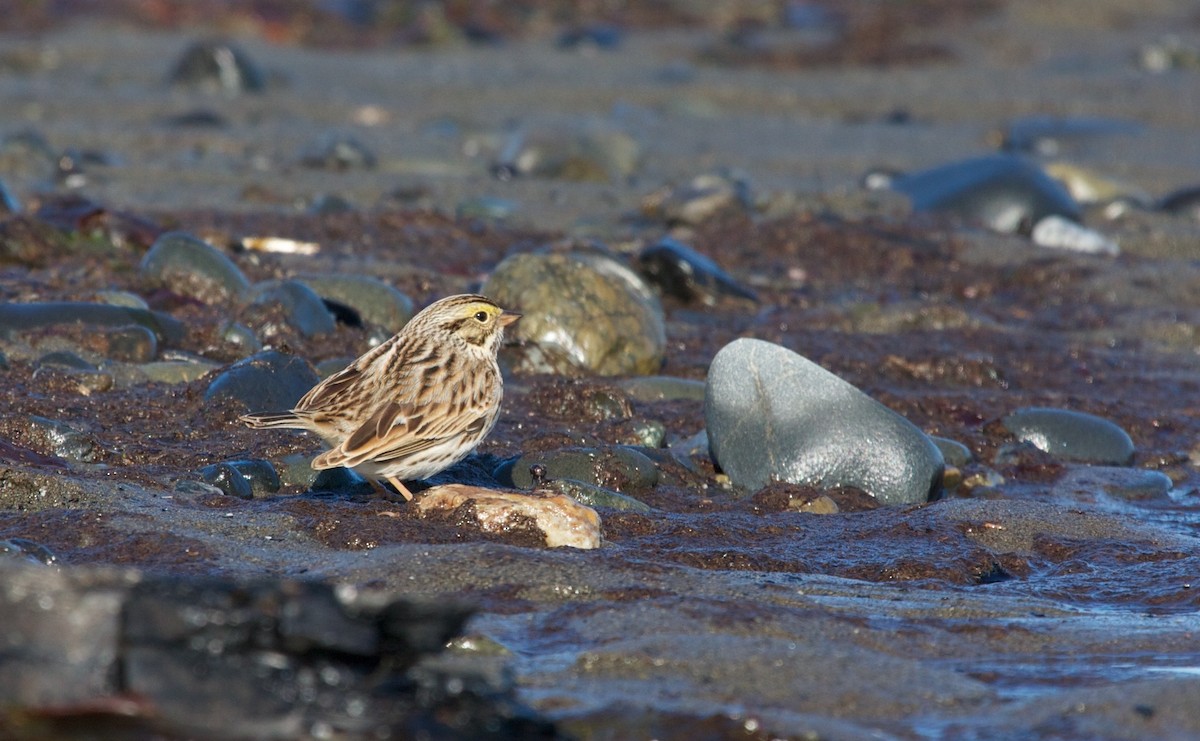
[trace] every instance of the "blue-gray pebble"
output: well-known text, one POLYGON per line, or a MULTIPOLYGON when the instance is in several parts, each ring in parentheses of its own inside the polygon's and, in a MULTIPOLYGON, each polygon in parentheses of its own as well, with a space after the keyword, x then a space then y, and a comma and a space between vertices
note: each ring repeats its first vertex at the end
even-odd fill
POLYGON ((1069 461, 1113 465, 1129 465, 1136 449, 1128 433, 1116 424, 1095 415, 1058 408, 1027 407, 1017 410, 1002 419, 1003 426, 1016 437, 1059 459, 1069 461))
POLYGON ((885 504, 895 505, 925 502, 940 493, 944 459, 931 439, 909 421, 830 372, 782 346, 760 340, 742 338, 730 343, 717 354, 709 368, 705 406, 706 425, 713 457, 735 485, 756 491, 774 480, 827 487, 846 486, 861 489, 885 504))
POLYGON ((214 378, 205 393, 205 402, 214 402, 226 399, 234 399, 243 403, 249 412, 278 411, 290 409, 319 379, 312 367, 304 360, 272 350, 267 350, 244 359, 230 366, 214 378))

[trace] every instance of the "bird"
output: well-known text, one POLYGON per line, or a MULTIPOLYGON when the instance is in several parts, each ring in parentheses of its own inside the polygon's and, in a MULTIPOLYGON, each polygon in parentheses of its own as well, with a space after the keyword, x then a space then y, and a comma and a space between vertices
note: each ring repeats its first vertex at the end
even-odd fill
POLYGON ((479 294, 459 294, 440 299, 415 315, 398 333, 310 389, 290 411, 244 414, 238 420, 253 429, 276 428, 302 429, 316 434, 330 447, 310 463, 316 471, 343 466, 351 468, 373 481, 380 479, 390 482, 408 502, 414 497, 403 482, 429 478, 463 459, 489 434, 499 417, 504 385, 496 359, 506 328, 522 316, 479 294))

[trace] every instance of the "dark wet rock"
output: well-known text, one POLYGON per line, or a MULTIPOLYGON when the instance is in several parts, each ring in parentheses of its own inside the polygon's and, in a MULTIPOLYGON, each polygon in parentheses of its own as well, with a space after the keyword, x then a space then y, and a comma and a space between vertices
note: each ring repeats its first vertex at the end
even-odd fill
POLYGON ((76 463, 91 463, 96 461, 100 454, 97 441, 91 435, 63 422, 38 416, 31 416, 29 420, 30 436, 41 444, 36 446, 47 454, 76 463))
POLYGON ((320 380, 309 364, 302 359, 272 350, 267 350, 244 359, 230 366, 215 377, 205 392, 205 402, 214 403, 229 399, 240 402, 251 412, 288 410, 320 380))
POLYGON ((339 133, 331 133, 323 136, 308 149, 301 157, 301 164, 309 168, 338 171, 372 169, 376 166, 376 157, 362 142, 351 136, 339 133))
POLYGON ((1003 426, 1019 440, 1027 442, 1058 459, 1078 462, 1113 465, 1129 465, 1136 449, 1128 433, 1115 424, 1098 416, 1064 409, 1029 407, 1015 411, 1002 419, 1003 426))
POLYGON ((687 400, 703 401, 705 392, 705 383, 699 380, 665 376, 640 376, 635 378, 621 379, 616 382, 632 400, 644 402, 687 400))
POLYGON ((390 334, 399 331, 414 314, 413 301, 407 295, 381 280, 369 276, 332 274, 328 275, 303 274, 296 277, 323 298, 351 308, 366 322, 381 327, 390 334))
POLYGON ((573 254, 522 254, 512 255, 499 264, 482 289, 497 302, 524 314, 513 334, 528 345, 516 356, 515 369, 528 373, 549 372, 574 375, 582 371, 604 375, 654 373, 662 366, 666 346, 665 322, 661 306, 642 281, 627 268, 611 259, 573 254))
POLYGON ((622 446, 605 448, 567 448, 537 453, 528 453, 504 464, 497 470, 496 477, 501 483, 523 489, 533 489, 538 483, 534 478, 533 467, 540 465, 544 480, 569 479, 619 491, 644 491, 652 488, 658 483, 659 475, 658 468, 650 458, 633 448, 622 446))
POLYGON ((253 492, 249 482, 238 470, 228 463, 222 462, 204 466, 195 472, 204 483, 217 488, 225 495, 242 499, 253 499, 253 492))
POLYGON ((1032 154, 1043 156, 1060 156, 1108 137, 1120 135, 1130 136, 1142 133, 1146 127, 1138 122, 1110 118, 1079 116, 1064 117, 1036 115, 1013 120, 1006 126, 1002 135, 1001 148, 1008 152, 1032 154))
MULTIPOLYGON (((315 471, 308 488, 315 492, 338 492, 357 491, 366 493, 375 491, 371 483, 351 469, 340 467, 315 471)), ((311 457, 309 467, 311 471, 311 457)))
POLYGON ((55 565, 58 561, 58 557, 47 547, 39 543, 23 538, 15 537, 0 541, 0 558, 14 559, 27 564, 39 564, 45 566, 55 565))
POLYGON ((263 73, 242 50, 228 42, 214 39, 194 43, 185 50, 169 74, 169 81, 172 85, 198 89, 211 93, 222 93, 227 95, 262 92, 266 86, 266 78, 263 73))
POLYGON ((665 294, 685 302, 697 301, 713 306, 721 297, 732 297, 757 301, 756 294, 738 283, 710 258, 672 238, 667 237, 645 248, 638 256, 638 268, 642 275, 665 294))
POLYGON ((281 487, 280 477, 271 463, 265 460, 228 460, 202 467, 195 472, 202 481, 218 488, 226 495, 246 499, 267 497, 276 493, 281 487))
POLYGON ((118 647, 123 590, 128 587, 120 577, 110 572, 75 569, 47 569, 43 567, 13 564, 10 559, 0 559, 3 587, 0 591, 0 617, 5 627, 5 682, 0 683, 0 701, 6 706, 67 706, 113 695, 118 665, 118 647))
POLYGON ((79 302, 16 303, 0 303, 0 332, 20 333, 33 330, 81 324, 102 327, 122 327, 133 325, 145 327, 154 333, 160 343, 176 345, 181 342, 186 332, 184 325, 169 315, 160 312, 103 304, 79 302))
POLYGON ((864 490, 885 504, 923 503, 939 493, 944 466, 940 451, 926 435, 907 420, 818 365, 781 346, 755 339, 738 339, 721 349, 709 368, 705 410, 706 425, 714 459, 737 486, 757 491, 773 480, 830 487, 849 486, 864 490))
POLYGON ((967 446, 955 440, 931 435, 930 439, 938 448, 941 453, 946 464, 952 466, 961 467, 971 463, 975 456, 967 446))
POLYGON ((286 486, 296 486, 315 492, 337 492, 342 493, 353 492, 372 493, 374 490, 370 482, 351 469, 340 467, 317 471, 312 468, 311 462, 315 454, 294 453, 283 456, 280 460, 277 470, 281 485, 286 486))
MULTIPOLYGON (((298 280, 265 281, 254 286, 248 295, 249 307, 242 313, 242 318, 247 320, 275 307, 281 310, 283 322, 306 337, 330 334, 336 330, 336 321, 322 299, 314 290, 298 280)), ((259 322, 249 321, 253 325, 259 322)))
MULTIPOLYGON (((321 728, 346 738, 398 737, 415 728, 436 728, 448 738, 555 738, 554 729, 514 701, 511 682, 485 683, 467 664, 455 669, 427 661, 459 632, 470 611, 453 601, 416 602, 387 593, 344 590, 314 582, 239 582, 81 568, 58 571, 5 565, 0 613, 12 642, 6 652, 6 678, 0 696, 6 707, 86 707, 91 729, 104 737, 296 738, 322 735, 321 728), (117 696, 141 699, 113 705, 109 715, 106 701, 117 696), (114 723, 120 718, 119 732, 105 733, 105 723, 114 723)), ((49 738, 77 737, 54 725, 53 714, 41 720, 49 738)))
POLYGON ((1047 216, 1057 216, 1073 221, 1080 221, 1081 209, 1064 187, 1032 162, 1022 157, 1008 154, 994 154, 950 163, 919 172, 900 175, 892 180, 891 187, 909 196, 915 212, 947 212, 984 225, 997 232, 1012 233, 1030 229, 1047 216))
POLYGON ((1171 501, 1170 492, 1173 486, 1171 478, 1160 471, 1116 466, 1072 466, 1054 485, 1054 492, 1078 498, 1091 498, 1098 492, 1102 492, 1115 499, 1137 502, 1166 504, 1171 501))
POLYGON ((157 239, 141 261, 140 272, 143 280, 152 286, 162 286, 179 295, 189 297, 205 303, 217 304, 242 301, 250 290, 250 284, 239 268, 223 253, 208 243, 182 232, 168 232, 157 239))
POLYGON ((463 219, 475 219, 487 221, 503 221, 514 215, 520 206, 513 200, 488 196, 477 196, 460 202, 455 209, 456 217, 463 219))
POLYGON ((588 507, 598 507, 637 512, 647 512, 652 509, 644 503, 630 496, 582 481, 562 478, 557 478, 545 482, 537 487, 539 492, 562 494, 588 507))

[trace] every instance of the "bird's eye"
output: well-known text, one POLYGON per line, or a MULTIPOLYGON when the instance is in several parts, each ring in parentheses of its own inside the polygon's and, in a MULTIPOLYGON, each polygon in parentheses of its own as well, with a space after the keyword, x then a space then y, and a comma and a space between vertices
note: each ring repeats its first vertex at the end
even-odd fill
POLYGON ((488 320, 489 316, 487 313, 488 312, 481 311, 474 313, 474 318, 481 323, 484 323, 488 320))

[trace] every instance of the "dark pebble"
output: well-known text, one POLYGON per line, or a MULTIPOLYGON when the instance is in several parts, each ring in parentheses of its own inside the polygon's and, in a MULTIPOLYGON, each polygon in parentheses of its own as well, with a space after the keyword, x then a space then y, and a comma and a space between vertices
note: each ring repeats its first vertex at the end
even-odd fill
POLYGON ((196 471, 204 483, 217 487, 226 495, 243 499, 253 499, 253 491, 249 482, 238 470, 228 463, 223 462, 202 467, 196 471))
POLYGON ((269 461, 258 459, 249 460, 231 460, 205 466, 196 471, 203 482, 216 486, 228 495, 243 498, 263 498, 278 492, 281 487, 280 478, 274 467, 269 461))

